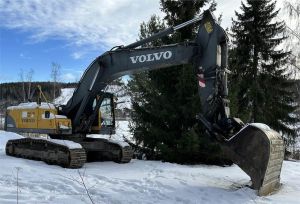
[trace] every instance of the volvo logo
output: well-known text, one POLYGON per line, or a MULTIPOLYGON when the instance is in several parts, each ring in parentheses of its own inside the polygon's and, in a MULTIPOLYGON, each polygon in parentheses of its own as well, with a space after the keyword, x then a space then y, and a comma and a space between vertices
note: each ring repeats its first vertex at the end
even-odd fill
POLYGON ((134 64, 138 62, 139 63, 149 62, 154 61, 158 61, 162 59, 162 58, 166 60, 171 58, 172 56, 172 52, 170 51, 163 51, 165 52, 160 52, 148 54, 136 56, 130 57, 132 63, 134 64))

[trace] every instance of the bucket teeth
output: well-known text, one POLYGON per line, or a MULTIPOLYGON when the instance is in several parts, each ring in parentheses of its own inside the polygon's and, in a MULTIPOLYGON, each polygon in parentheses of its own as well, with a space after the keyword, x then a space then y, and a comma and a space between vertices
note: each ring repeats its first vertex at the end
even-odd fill
POLYGON ((270 193, 279 188, 280 184, 280 176, 282 165, 282 164, 284 157, 284 145, 283 141, 280 136, 277 132, 271 130, 271 131, 266 132, 268 133, 266 134, 270 141, 270 155, 267 168, 266 171, 262 185, 257 193, 262 196, 270 194, 270 193))
POLYGON ((253 189, 258 190, 258 195, 263 196, 267 195, 278 189, 280 185, 280 175, 283 161, 284 157, 284 144, 282 139, 280 135, 275 131, 271 129, 266 126, 261 126, 253 124, 249 124, 226 142, 222 146, 223 151, 228 155, 231 160, 235 163, 244 171, 250 176, 252 183, 253 189))

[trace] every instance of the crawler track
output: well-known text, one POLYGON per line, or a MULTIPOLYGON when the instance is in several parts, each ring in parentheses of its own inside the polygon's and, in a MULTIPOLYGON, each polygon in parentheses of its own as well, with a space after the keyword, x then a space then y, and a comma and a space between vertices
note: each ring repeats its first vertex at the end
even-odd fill
POLYGON ((66 145, 58 144, 50 140, 30 138, 23 138, 21 139, 9 140, 6 145, 6 154, 10 156, 25 158, 27 159, 43 161, 50 164, 61 166, 65 168, 81 168, 86 161, 86 151, 82 148, 73 148, 75 149, 70 148, 66 145))
POLYGON ((123 147, 122 150, 122 154, 119 161, 117 162, 122 163, 126 163, 130 162, 131 158, 132 160, 133 155, 133 151, 130 146, 126 146, 128 147, 123 147))
POLYGON ((133 151, 129 144, 125 143, 119 144, 118 141, 109 140, 101 138, 86 138, 82 141, 78 141, 76 142, 80 143, 87 153, 87 161, 113 161, 119 163, 129 163, 133 156, 133 151))

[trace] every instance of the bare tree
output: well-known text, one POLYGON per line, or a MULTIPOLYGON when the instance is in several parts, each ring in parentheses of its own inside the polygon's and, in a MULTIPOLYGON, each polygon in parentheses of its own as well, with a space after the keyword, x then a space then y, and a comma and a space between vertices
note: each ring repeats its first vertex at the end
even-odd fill
MULTIPOLYGON (((287 43, 286 44, 288 49, 291 50, 290 59, 290 63, 295 71, 294 70, 294 75, 296 79, 300 79, 300 4, 299 0, 288 0, 290 1, 285 0, 284 3, 284 8, 285 14, 289 17, 286 21, 286 30, 289 36, 287 39, 287 43)), ((299 148, 298 150, 296 146, 297 144, 294 140, 290 145, 290 149, 292 152, 292 158, 296 158, 299 157, 299 148)), ((294 112, 296 118, 300 116, 300 97, 298 94, 298 108, 295 113, 294 112)), ((296 93, 300 93, 299 91, 300 89, 300 85, 298 81, 298 85, 296 87, 296 93)), ((298 132, 300 132, 300 127, 296 127, 298 132)))
POLYGON ((30 100, 31 98, 31 86, 32 78, 34 73, 34 69, 33 71, 32 67, 26 75, 27 82, 28 84, 27 99, 30 100))
POLYGON ((24 72, 22 68, 21 67, 19 74, 20 81, 22 82, 22 88, 23 102, 27 101, 26 100, 25 84, 24 77, 24 72))
POLYGON ((284 15, 288 15, 288 20, 285 20, 286 26, 286 31, 289 37, 288 37, 286 42, 286 46, 288 50, 291 50, 290 59, 290 64, 293 66, 295 74, 296 77, 300 77, 300 2, 295 0, 284 1, 284 7, 283 12, 284 10, 284 15))
POLYGON ((53 101, 56 97, 56 94, 55 94, 57 87, 57 83, 59 80, 60 72, 61 68, 60 64, 53 62, 52 61, 51 76, 53 83, 53 101))

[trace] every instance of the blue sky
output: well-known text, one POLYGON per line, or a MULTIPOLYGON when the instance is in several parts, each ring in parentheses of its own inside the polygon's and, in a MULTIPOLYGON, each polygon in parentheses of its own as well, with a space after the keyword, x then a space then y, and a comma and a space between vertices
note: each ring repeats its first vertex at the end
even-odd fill
POLYGON ((52 61, 61 65, 61 75, 60 80, 65 82, 78 80, 85 69, 95 58, 107 50, 116 45, 128 44, 135 41, 138 37, 139 24, 143 21, 147 21, 151 15, 155 13, 160 15, 159 5, 159 1, 147 0, 141 4, 139 0, 116 0, 112 1, 96 0, 81 0, 83 1, 70 0, 66 1, 62 0, 20 0, 16 1, 12 0, 0 0, 0 83, 20 80, 20 73, 22 68, 25 75, 30 69, 34 70, 33 81, 48 81, 52 79, 50 77, 52 61))
MULTIPOLYGON (((50 81, 51 63, 54 62, 61 65, 61 75, 60 80, 66 82, 73 82, 79 79, 81 75, 90 62, 105 51, 116 45, 125 45, 135 41, 138 37, 139 26, 141 22, 148 20, 152 14, 163 16, 160 10, 159 0, 87 0, 17 0, 0 0, 0 83, 20 80, 19 74, 22 69, 25 74, 31 69, 34 69, 33 81, 50 81)), ((216 15, 223 14, 222 26, 226 27, 230 26, 232 17, 234 17, 234 11, 240 7, 241 0, 217 0, 218 4, 216 15)))
POLYGON ((75 59, 71 55, 75 48, 72 46, 67 46, 66 40, 48 39, 42 42, 33 42, 29 39, 30 33, 17 30, 12 30, 5 28, 1 28, 0 31, 0 76, 0 82, 15 81, 21 80, 19 75, 22 68, 24 73, 28 72, 32 68, 34 71, 33 79, 36 81, 48 81, 50 76, 52 62, 60 63, 61 67, 62 76, 62 80, 68 80, 73 81, 77 79, 76 77, 81 74, 84 67, 86 67, 93 58, 102 52, 102 50, 90 52, 84 57, 79 59, 75 59))

